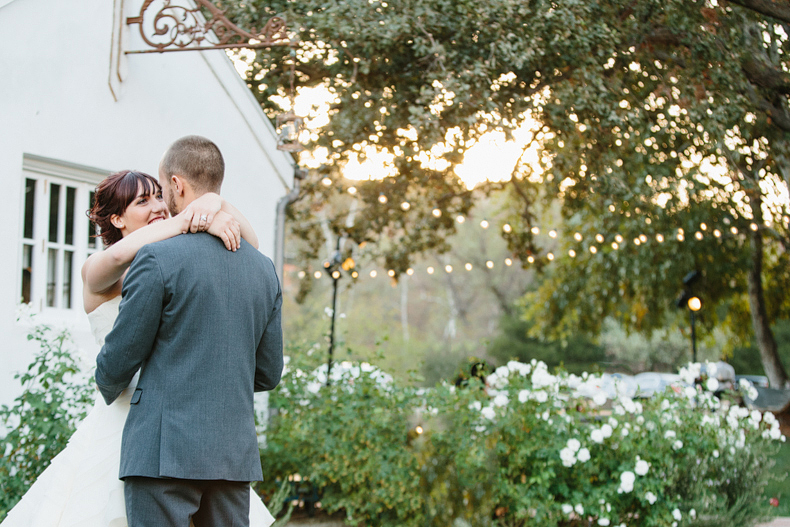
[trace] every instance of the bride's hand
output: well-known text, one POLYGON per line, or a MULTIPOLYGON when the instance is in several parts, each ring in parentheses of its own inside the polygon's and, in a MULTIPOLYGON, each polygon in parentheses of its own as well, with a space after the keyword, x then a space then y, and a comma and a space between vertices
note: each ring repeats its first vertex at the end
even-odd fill
POLYGON ((217 213, 221 210, 222 204, 222 199, 218 194, 210 192, 203 195, 197 198, 184 209, 184 222, 183 233, 189 231, 193 233, 201 231, 207 231, 212 224, 217 213))
POLYGON ((239 222, 234 219, 231 215, 223 211, 219 211, 209 226, 207 232, 212 235, 220 238, 223 242, 228 250, 236 251, 240 244, 241 234, 239 222))

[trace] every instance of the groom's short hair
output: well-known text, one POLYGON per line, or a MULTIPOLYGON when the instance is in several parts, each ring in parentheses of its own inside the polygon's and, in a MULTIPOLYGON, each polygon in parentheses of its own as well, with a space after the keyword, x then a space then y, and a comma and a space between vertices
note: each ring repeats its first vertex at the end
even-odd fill
POLYGON ((219 193, 224 176, 224 160, 218 147, 210 140, 202 136, 190 135, 181 138, 172 143, 162 159, 161 168, 168 179, 174 175, 183 176, 189 181, 195 191, 200 193, 211 192, 219 193))

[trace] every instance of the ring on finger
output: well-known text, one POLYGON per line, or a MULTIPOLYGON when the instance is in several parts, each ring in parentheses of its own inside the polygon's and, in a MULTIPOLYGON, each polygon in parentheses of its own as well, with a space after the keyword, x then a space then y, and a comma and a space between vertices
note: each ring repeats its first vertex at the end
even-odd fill
POLYGON ((200 221, 206 222, 207 220, 207 215, 201 215, 200 217, 200 221))

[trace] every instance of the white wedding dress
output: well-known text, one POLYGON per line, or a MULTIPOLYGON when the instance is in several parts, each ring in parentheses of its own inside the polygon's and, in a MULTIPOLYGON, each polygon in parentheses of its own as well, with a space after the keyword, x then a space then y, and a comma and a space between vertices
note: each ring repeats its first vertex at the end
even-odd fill
MULTIPOLYGON (((111 405, 107 406, 98 391, 93 409, 79 425, 63 451, 56 456, 20 501, 10 512, 0 527, 127 527, 122 480, 118 479, 120 460, 121 437, 130 405, 130 399, 139 378, 137 374, 128 388, 111 405)), ((103 345, 105 337, 112 328, 117 315, 121 297, 119 296, 102 304, 88 315, 91 329, 99 345, 103 345)), ((268 527, 275 521, 260 498, 251 489, 250 527, 268 527)))

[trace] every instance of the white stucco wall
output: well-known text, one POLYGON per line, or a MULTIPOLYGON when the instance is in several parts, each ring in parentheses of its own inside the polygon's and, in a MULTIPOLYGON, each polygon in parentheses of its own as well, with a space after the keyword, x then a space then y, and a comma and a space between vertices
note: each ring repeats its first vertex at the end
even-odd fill
MULTIPOLYGON (((18 0, 0 2, 0 174, 6 198, 0 233, 3 255, 0 261, 0 356, 0 404, 7 403, 19 392, 11 375, 27 366, 32 350, 25 338, 25 327, 16 322, 15 315, 20 297, 23 176, 22 163, 25 154, 111 171, 130 167, 156 176, 159 158, 171 141, 188 134, 204 135, 217 143, 226 160, 226 177, 222 193, 250 219, 260 239, 262 252, 273 257, 276 203, 292 186, 293 168, 289 157, 276 149, 273 128, 222 51, 127 55, 120 60, 123 82, 119 81, 111 57, 119 30, 114 20, 138 14, 142 0, 18 0), (123 3, 125 12, 114 11, 123 3)), ((90 337, 85 314, 78 308, 73 313, 43 312, 41 318, 70 326, 79 345, 94 357, 97 350, 90 337)), ((122 29, 129 49, 140 49, 144 46, 135 27, 122 29)))

